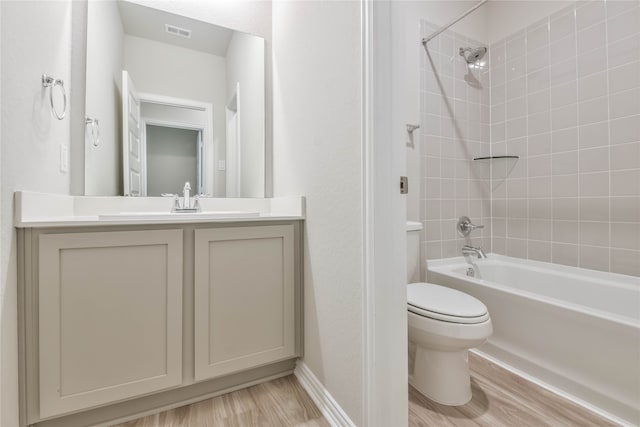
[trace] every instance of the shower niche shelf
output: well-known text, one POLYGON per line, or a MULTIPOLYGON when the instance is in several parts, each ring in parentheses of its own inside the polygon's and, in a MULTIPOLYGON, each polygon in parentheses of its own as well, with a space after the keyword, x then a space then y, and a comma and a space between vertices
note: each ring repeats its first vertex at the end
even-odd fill
POLYGON ((519 156, 513 155, 505 155, 501 156, 496 156, 476 157, 472 159, 475 161, 487 161, 503 159, 511 159, 515 160, 519 159, 519 156))
POLYGON ((518 160, 519 160, 519 156, 515 155, 502 155, 498 156, 473 157, 474 168, 478 177, 482 179, 489 179, 493 182, 492 186, 495 188, 508 177, 511 172, 515 167, 518 160))

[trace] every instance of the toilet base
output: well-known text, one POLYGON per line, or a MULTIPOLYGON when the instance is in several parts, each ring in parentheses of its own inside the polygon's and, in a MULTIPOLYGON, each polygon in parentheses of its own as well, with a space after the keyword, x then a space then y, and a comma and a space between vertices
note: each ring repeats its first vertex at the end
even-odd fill
POLYGON ((428 349, 418 345, 416 350, 413 375, 409 377, 409 383, 422 394, 434 401, 441 404, 451 406, 460 406, 469 402, 472 398, 468 360, 468 350, 456 351, 440 351, 428 349))

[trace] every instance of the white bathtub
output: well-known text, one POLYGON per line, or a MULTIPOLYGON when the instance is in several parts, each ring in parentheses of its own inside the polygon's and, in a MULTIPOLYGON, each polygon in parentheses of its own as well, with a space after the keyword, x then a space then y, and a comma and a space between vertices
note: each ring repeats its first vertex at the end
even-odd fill
POLYGON ((563 266, 490 254, 486 260, 474 260, 472 265, 461 257, 427 262, 428 281, 455 288, 478 298, 488 307, 494 327, 494 334, 479 351, 526 374, 623 424, 640 425, 640 278, 563 266), (475 277, 466 276, 471 266, 475 277))

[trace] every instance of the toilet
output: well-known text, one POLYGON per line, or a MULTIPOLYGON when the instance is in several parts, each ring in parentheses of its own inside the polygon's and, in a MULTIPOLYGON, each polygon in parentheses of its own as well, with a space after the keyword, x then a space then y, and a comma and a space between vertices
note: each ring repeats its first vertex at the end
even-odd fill
POLYGON ((413 368, 409 373, 409 383, 421 393, 437 403, 452 406, 464 405, 472 399, 468 361, 468 349, 482 345, 492 333, 492 323, 486 306, 474 297, 459 291, 432 283, 414 282, 420 278, 420 258, 419 251, 421 224, 416 222, 407 222, 407 277, 408 338, 411 345, 416 347, 413 368))

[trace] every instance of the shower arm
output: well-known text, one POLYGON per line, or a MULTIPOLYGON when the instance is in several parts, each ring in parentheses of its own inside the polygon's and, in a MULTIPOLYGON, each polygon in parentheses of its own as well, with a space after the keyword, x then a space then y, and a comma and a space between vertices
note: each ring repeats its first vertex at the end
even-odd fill
POLYGON ((441 33, 445 31, 450 27, 467 16, 486 3, 489 0, 481 0, 464 13, 440 28, 433 33, 429 36, 422 39, 422 43, 425 48, 427 43, 441 33))

